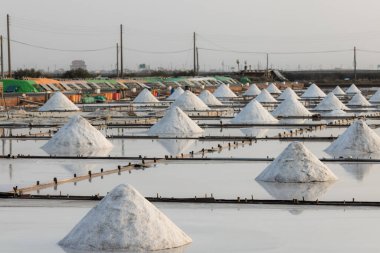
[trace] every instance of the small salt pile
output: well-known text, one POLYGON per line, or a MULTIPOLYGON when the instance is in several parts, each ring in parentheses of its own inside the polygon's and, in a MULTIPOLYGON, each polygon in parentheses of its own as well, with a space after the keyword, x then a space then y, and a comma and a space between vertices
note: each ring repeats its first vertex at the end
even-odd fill
POLYGON ((253 100, 247 104, 232 120, 231 122, 235 124, 254 124, 259 123, 257 124, 274 123, 278 123, 278 120, 271 115, 258 101, 254 100, 253 100))
POLYGON ((143 89, 133 101, 133 103, 156 103, 160 101, 155 97, 153 96, 149 90, 145 88, 146 89, 143 89))
POLYGON ((261 91, 257 86, 256 84, 252 84, 248 89, 243 95, 244 96, 256 96, 260 94, 261 92, 261 91))
POLYGON ((260 173, 256 180, 268 182, 291 183, 300 183, 321 182, 338 180, 334 173, 300 142, 292 142, 285 149, 270 165, 266 167, 262 173, 260 173))
POLYGON ((169 108, 163 118, 162 118, 155 124, 149 129, 148 134, 151 135, 163 135, 180 136, 189 135, 200 134, 205 131, 201 128, 191 119, 178 107, 174 106, 174 107, 169 108))
POLYGON ((371 104, 360 92, 358 93, 356 93, 347 104, 347 105, 354 106, 370 106, 371 104))
POLYGON ((373 94, 369 100, 369 102, 374 103, 379 103, 380 101, 380 89, 378 89, 374 95, 373 94))
POLYGON ((343 104, 333 93, 334 92, 330 92, 315 108, 315 110, 321 111, 326 110, 346 110, 349 108, 343 104))
POLYGON ((173 93, 166 99, 169 100, 173 100, 173 101, 177 99, 178 97, 184 93, 184 91, 181 87, 177 87, 173 93))
POLYGON ((341 96, 347 94, 339 87, 341 86, 337 86, 333 89, 335 90, 332 90, 332 93, 337 96, 341 96))
POLYGON ((339 138, 334 141, 325 151, 330 154, 336 156, 351 156, 360 157, 364 154, 372 153, 376 153, 380 152, 380 137, 362 120, 357 120, 351 124, 339 138))
POLYGON ((209 110, 210 108, 198 97, 195 94, 188 90, 186 90, 183 94, 178 97, 172 104, 173 108, 175 106, 179 107, 183 110, 200 110, 198 111, 205 110, 209 110))
POLYGON ((347 94, 354 94, 361 93, 361 92, 357 87, 355 84, 352 84, 346 91, 347 94))
POLYGON ((308 88, 303 94, 301 97, 304 98, 322 98, 326 96, 326 95, 317 85, 313 83, 308 88))
POLYGON ((340 109, 338 109, 330 111, 322 114, 325 116, 349 116, 353 114, 348 114, 348 113, 340 109))
POLYGON ((263 89, 259 95, 255 98, 258 102, 263 103, 273 103, 278 101, 265 89, 263 89))
POLYGON ((85 216, 58 244, 64 248, 75 250, 90 251, 125 251, 132 252, 151 251, 169 249, 179 247, 191 243, 192 239, 179 228, 164 214, 152 204, 143 197, 136 189, 129 185, 121 185, 116 187, 92 209, 85 216))
POLYGON ((237 97, 235 93, 231 91, 231 90, 227 85, 223 84, 221 84, 213 93, 215 97, 220 98, 232 98, 237 97))
POLYGON ((274 83, 270 83, 268 87, 265 89, 271 94, 280 94, 281 92, 274 83))
POLYGON ((277 99, 280 100, 285 100, 289 98, 289 97, 293 97, 297 99, 300 99, 298 95, 294 92, 294 90, 289 87, 285 89, 282 93, 277 99))
POLYGON ((303 104, 294 97, 291 97, 281 102, 273 112, 272 110, 272 115, 276 117, 279 116, 287 117, 290 116, 311 116, 312 114, 307 110, 303 104))
POLYGON ((199 97, 206 105, 213 106, 222 105, 222 104, 212 93, 207 90, 203 90, 199 95, 199 97))
POLYGON ((52 97, 50 97, 48 101, 42 106, 37 110, 41 112, 54 111, 79 111, 79 108, 72 102, 61 92, 55 92, 52 97))

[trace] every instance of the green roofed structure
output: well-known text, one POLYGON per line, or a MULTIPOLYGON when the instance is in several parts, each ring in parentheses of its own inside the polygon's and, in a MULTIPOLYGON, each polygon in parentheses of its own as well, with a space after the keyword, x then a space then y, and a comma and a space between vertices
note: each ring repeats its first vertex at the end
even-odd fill
POLYGON ((4 92, 7 93, 30 93, 39 92, 39 90, 37 88, 38 86, 35 81, 31 80, 26 80, 8 79, 2 79, 4 80, 0 80, 3 84, 4 92))

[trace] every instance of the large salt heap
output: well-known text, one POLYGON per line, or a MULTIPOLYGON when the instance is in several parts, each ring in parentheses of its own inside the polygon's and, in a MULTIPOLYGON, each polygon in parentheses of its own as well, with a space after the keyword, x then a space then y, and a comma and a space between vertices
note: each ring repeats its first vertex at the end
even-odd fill
POLYGON ((221 84, 213 93, 215 97, 220 98, 232 98, 237 97, 235 93, 231 91, 231 90, 227 85, 223 84, 221 84))
POLYGON ((300 142, 292 142, 285 149, 270 165, 266 167, 262 173, 260 173, 256 180, 269 182, 292 183, 300 183, 321 182, 337 180, 337 178, 331 170, 324 164, 300 142))
POLYGON ((248 89, 243 95, 244 96, 256 96, 260 94, 261 92, 261 91, 257 86, 256 84, 252 84, 248 89))
POLYGON ((372 153, 376 153, 380 152, 380 137, 362 120, 357 120, 351 124, 339 138, 334 141, 325 151, 330 154, 336 156, 351 156, 360 157, 364 154, 372 153))
POLYGON ((255 98, 258 102, 263 103, 273 103, 278 101, 265 89, 263 89, 259 95, 255 98))
POLYGON ((380 101, 380 89, 378 89, 375 94, 373 94, 369 100, 369 102, 375 103, 379 103, 380 101))
POLYGON ((86 215, 58 244, 64 248, 75 250, 90 251, 125 251, 132 252, 151 251, 169 249, 179 247, 191 243, 192 239, 179 228, 164 214, 148 201, 135 189, 129 185, 120 185, 115 188, 93 208, 89 211, 86 215))
POLYGON ((281 92, 274 83, 270 83, 268 87, 265 89, 271 94, 280 94, 281 92))
POLYGON ((326 110, 346 110, 349 108, 343 104, 333 93, 334 92, 330 92, 315 108, 315 110, 323 111, 326 110))
POLYGON ((198 97, 195 94, 188 90, 186 90, 183 94, 178 97, 172 104, 173 108, 175 106, 179 107, 183 110, 209 110, 210 108, 198 97))
POLYGON ((200 134, 205 131, 201 128, 191 119, 179 108, 175 106, 170 108, 169 108, 163 118, 162 118, 155 124, 149 129, 148 134, 151 135, 167 135, 178 136, 189 135, 200 134))
POLYGON ((42 106, 37 110, 41 112, 54 111, 79 111, 79 108, 72 102, 61 92, 55 92, 52 97, 50 97, 48 101, 42 106))
POLYGON ((146 89, 143 89, 133 101, 133 103, 156 103, 160 101, 155 97, 153 96, 149 90, 145 88, 146 89))
POLYGON ((101 132, 94 127, 86 120, 82 116, 77 115, 72 117, 64 126, 41 148, 50 154, 62 155, 67 154, 72 155, 88 151, 94 151, 110 149, 113 147, 112 143, 107 140, 101 132))
POLYGON ((307 110, 303 104, 294 97, 291 97, 281 102, 273 112, 272 110, 272 115, 276 117, 279 116, 287 117, 290 116, 311 116, 312 114, 307 110))
POLYGON ((360 92, 358 93, 356 93, 347 104, 347 105, 354 106, 370 106, 371 104, 360 92))
POLYGON ((303 98, 322 98, 326 96, 326 95, 317 85, 313 83, 308 88, 301 96, 303 98))
POLYGON ((346 91, 347 94, 354 94, 361 93, 361 92, 357 87, 355 84, 352 84, 346 91))
POLYGON ((254 100, 253 100, 247 104, 232 120, 231 122, 235 124, 255 124, 278 123, 278 120, 271 115, 258 101, 254 100))
POLYGON ((333 94, 337 96, 341 96, 347 94, 339 87, 341 86, 336 86, 332 91, 333 94))
POLYGON ((173 100, 173 101, 177 99, 178 97, 184 93, 184 91, 181 87, 177 87, 173 93, 166 99, 169 100, 173 100))
POLYGON ((280 100, 285 100, 289 98, 289 97, 293 97, 297 99, 300 99, 298 95, 294 92, 294 90, 289 87, 285 89, 282 93, 277 99, 280 100))
POLYGON ((214 106, 218 105, 222 105, 222 104, 212 93, 207 90, 203 90, 199 95, 199 98, 207 105, 214 106))

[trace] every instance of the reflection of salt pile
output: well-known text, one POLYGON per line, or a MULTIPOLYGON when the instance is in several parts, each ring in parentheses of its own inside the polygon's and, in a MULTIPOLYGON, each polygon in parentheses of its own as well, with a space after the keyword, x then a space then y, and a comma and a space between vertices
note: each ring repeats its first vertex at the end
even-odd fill
POLYGON ((256 100, 261 103, 273 103, 278 101, 265 89, 263 89, 260 94, 256 97, 256 100))
POLYGON ((60 246, 71 249, 93 251, 101 250, 108 251, 120 250, 127 251, 148 251, 168 249, 182 246, 192 242, 191 238, 175 225, 171 220, 148 201, 136 190, 131 185, 119 185, 111 191, 108 195, 86 214, 86 215, 69 233, 66 237, 59 242, 60 246))
POLYGON ((198 97, 193 93, 192 92, 187 90, 173 102, 172 107, 176 106, 182 109, 183 110, 209 110, 210 108, 198 97))
POLYGON ((339 96, 347 94, 338 86, 336 86, 332 92, 333 94, 339 96))
POLYGON ((369 106, 371 105, 365 97, 360 93, 356 93, 348 103, 348 105, 357 106, 369 106))
POLYGON ((175 100, 181 95, 185 92, 184 91, 181 87, 177 87, 179 88, 176 88, 174 92, 166 99, 168 100, 175 100))
POLYGON ((207 90, 203 90, 199 95, 199 98, 207 105, 212 105, 210 106, 217 105, 222 105, 222 103, 211 93, 207 90))
POLYGON ((274 83, 272 83, 265 89, 271 94, 280 94, 281 92, 274 83))
POLYGON ((248 89, 243 95, 244 96, 255 96, 259 95, 261 91, 260 90, 257 86, 256 84, 252 84, 248 89))
POLYGON ((345 111, 338 109, 337 110, 333 110, 322 114, 325 116, 351 116, 353 115, 345 112, 345 111))
POLYGON ((223 84, 221 84, 213 93, 215 97, 220 98, 232 98, 237 97, 235 93, 231 91, 231 90, 227 85, 223 84))
POLYGON ((326 95, 317 85, 313 83, 308 88, 303 94, 301 97, 304 98, 318 98, 325 97, 326 95))
POLYGON ((151 135, 166 135, 177 136, 197 134, 203 133, 204 130, 201 128, 191 119, 178 107, 174 106, 174 107, 168 109, 164 117, 149 129, 148 134, 151 135))
POLYGON ((360 181, 362 181, 367 174, 368 176, 373 166, 374 168, 374 164, 366 163, 342 163, 341 166, 356 179, 360 181))
POLYGON ((315 110, 347 110, 348 108, 334 95, 331 91, 315 108, 315 110))
POLYGON ((190 149, 193 145, 195 142, 195 140, 193 139, 159 139, 158 142, 172 155, 178 155, 182 153, 185 153, 185 151, 190 151, 190 149))
POLYGON ((254 137, 261 138, 266 136, 269 131, 269 129, 261 128, 257 128, 253 127, 251 128, 244 128, 240 129, 242 133, 246 136, 250 137, 254 137))
POLYGON ((60 92, 56 92, 43 106, 38 109, 38 111, 42 112, 51 111, 79 111, 79 108, 72 102, 62 93, 60 92))
POLYGON ((293 97, 291 97, 281 102, 281 103, 271 114, 277 117, 278 116, 286 116, 284 117, 291 116, 310 116, 311 114, 300 101, 293 97))
POLYGON ((369 102, 379 103, 380 101, 380 89, 379 89, 374 93, 376 94, 373 94, 369 100, 369 102))
POLYGON ((346 91, 347 94, 354 94, 361 93, 361 92, 357 87, 355 84, 352 84, 346 91))
POLYGON ((294 91, 294 90, 289 87, 285 89, 282 93, 277 99, 280 100, 285 100, 289 98, 290 97, 295 97, 293 98, 299 99, 299 97, 294 91))
POLYGON ((343 156, 350 156, 361 157, 363 153, 373 153, 380 152, 380 137, 362 120, 357 120, 351 124, 339 138, 334 141, 325 151, 332 155, 343 156))
POLYGON ((95 111, 88 114, 85 116, 92 117, 120 117, 125 116, 122 113, 114 110, 100 109, 96 109, 95 111))
POLYGON ((242 124, 269 123, 278 123, 278 120, 271 115, 258 101, 254 100, 253 100, 247 104, 232 120, 231 122, 235 124, 242 124))
POLYGON ((302 183, 317 182, 332 181, 337 179, 333 172, 324 164, 300 142, 291 142, 288 146, 270 165, 266 167, 262 173, 255 180, 268 182, 291 183, 302 183))
POLYGON ((145 88, 146 89, 143 89, 133 101, 133 103, 156 103, 160 101, 155 97, 153 96, 149 90, 145 88))
POLYGON ((85 119, 78 115, 79 116, 73 116, 59 131, 41 148, 50 154, 62 155, 67 154, 79 154, 82 152, 92 154, 92 152, 100 152, 105 153, 100 150, 108 150, 113 147, 112 143, 107 140, 100 131, 99 131, 94 127, 85 119))

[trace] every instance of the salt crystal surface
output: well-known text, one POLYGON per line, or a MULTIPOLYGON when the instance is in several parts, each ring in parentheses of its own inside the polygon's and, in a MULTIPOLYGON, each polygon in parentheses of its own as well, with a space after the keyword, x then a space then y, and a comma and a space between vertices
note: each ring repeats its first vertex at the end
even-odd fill
POLYGON ((279 116, 286 116, 284 117, 291 116, 311 116, 312 114, 306 109, 302 103, 295 98, 291 97, 285 100, 280 104, 278 106, 272 113, 272 115, 276 117, 279 116))
POLYGON ((247 104, 232 120, 231 122, 237 124, 246 124, 265 123, 278 123, 278 120, 271 115, 258 101, 254 100, 253 100, 247 104))
POLYGON ((347 94, 354 94, 361 93, 361 92, 357 87, 355 84, 352 84, 346 91, 347 94))
POLYGON ((155 97, 153 96, 149 90, 145 88, 146 89, 143 89, 133 101, 133 103, 156 103, 160 101, 155 97))
POLYGON ((259 95, 255 98, 258 102, 263 103, 273 103, 278 101, 265 89, 263 89, 259 95))
POLYGON ((301 97, 304 98, 318 98, 325 97, 326 95, 315 83, 311 84, 301 97))
POLYGON ((173 107, 176 106, 182 109, 183 110, 209 110, 210 108, 198 97, 193 93, 191 91, 187 90, 175 100, 172 104, 173 107))
POLYGON ((199 95, 199 98, 207 105, 212 105, 210 106, 218 105, 222 105, 222 104, 212 93, 207 90, 203 90, 199 95))
POLYGON ((332 92, 334 95, 345 95, 346 93, 339 87, 341 86, 336 86, 332 92))
POLYGON ((270 83, 268 87, 266 89, 269 93, 274 94, 280 94, 281 92, 274 83, 270 83))
POLYGON ((315 110, 346 110, 349 108, 343 104, 334 94, 335 93, 331 92, 315 107, 315 110))
POLYGON ((79 108, 72 102, 61 92, 55 92, 52 97, 50 97, 48 101, 42 106, 37 110, 41 112, 52 111, 79 111, 79 108))
POLYGON ((184 91, 181 87, 177 87, 173 93, 166 99, 169 100, 175 100, 181 95, 185 92, 184 91))
POLYGON ((377 103, 380 102, 380 89, 379 89, 374 93, 376 94, 373 94, 369 100, 369 102, 373 102, 377 103))
POLYGON ((243 95, 244 96, 256 96, 260 94, 261 92, 261 91, 257 86, 256 84, 252 84, 248 89, 243 95))
POLYGON ((289 98, 290 97, 295 97, 296 99, 300 99, 298 95, 294 92, 294 90, 289 87, 285 89, 282 93, 277 99, 280 100, 285 100, 289 98))
POLYGON ((358 106, 370 106, 371 104, 360 92, 358 93, 356 93, 347 104, 347 105, 358 106))
POLYGON ((215 97, 220 98, 230 98, 237 97, 235 93, 231 91, 231 90, 227 85, 223 84, 221 84, 213 93, 215 97))

